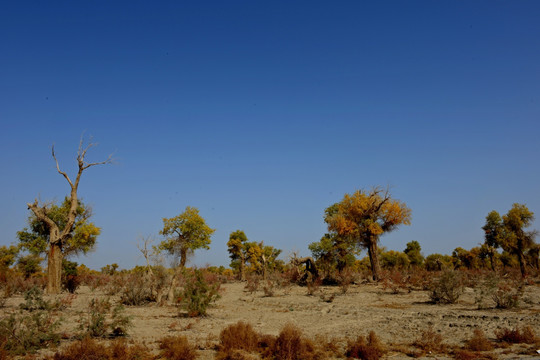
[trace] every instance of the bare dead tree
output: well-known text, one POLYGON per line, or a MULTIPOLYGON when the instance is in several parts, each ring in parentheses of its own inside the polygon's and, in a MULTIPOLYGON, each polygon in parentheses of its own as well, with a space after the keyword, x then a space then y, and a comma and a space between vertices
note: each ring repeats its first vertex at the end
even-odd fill
POLYGON ((35 215, 37 219, 45 224, 49 231, 49 247, 47 273, 48 273, 47 292, 51 294, 59 293, 61 289, 62 261, 63 257, 63 248, 66 242, 70 238, 74 226, 77 213, 78 201, 77 191, 82 174, 85 170, 93 166, 112 163, 112 153, 105 161, 89 163, 85 159, 86 155, 89 149, 98 144, 90 143, 85 146, 83 137, 81 137, 78 149, 77 156, 78 172, 73 182, 66 172, 61 170, 55 152, 54 144, 52 147, 52 156, 55 160, 57 171, 66 179, 70 186, 70 206, 65 225, 61 230, 59 225, 49 217, 47 204, 39 205, 37 198, 33 203, 27 203, 28 207, 35 215))
POLYGON ((151 276, 153 275, 153 271, 150 264, 151 259, 154 255, 154 249, 152 249, 151 245, 155 240, 152 236, 148 236, 144 237, 141 236, 137 242, 137 247, 145 259, 146 263, 147 274, 151 276))

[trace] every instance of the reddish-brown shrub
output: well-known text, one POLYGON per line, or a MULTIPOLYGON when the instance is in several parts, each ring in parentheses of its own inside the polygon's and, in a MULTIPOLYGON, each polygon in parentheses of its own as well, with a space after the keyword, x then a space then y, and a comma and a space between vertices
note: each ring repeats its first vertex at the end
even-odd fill
POLYGON ((303 338, 301 330, 297 327, 291 324, 286 324, 272 345, 271 350, 272 358, 278 360, 301 360, 318 359, 318 355, 314 345, 310 340, 303 338))
POLYGON ((239 349, 249 351, 257 351, 259 335, 255 332, 250 324, 240 321, 237 323, 229 326, 221 331, 220 336, 219 352, 229 352, 232 350, 239 349))
POLYGON ((494 355, 489 353, 485 353, 473 351, 465 350, 459 350, 454 353, 454 358, 458 360, 494 360, 498 358, 494 355))
POLYGON ((471 339, 469 339, 466 343, 466 349, 474 351, 489 351, 493 349, 493 345, 486 337, 484 333, 481 329, 474 329, 473 335, 471 339))
POLYGON ((511 343, 522 343, 531 344, 535 343, 536 339, 536 335, 533 329, 529 326, 525 326, 521 331, 518 326, 514 330, 505 328, 495 332, 497 339, 502 342, 511 343))
POLYGON ((178 336, 176 337, 166 337, 160 341, 161 357, 170 360, 193 360, 197 358, 196 352, 196 348, 190 344, 185 336, 178 336))
POLYGON ((87 359, 98 360, 148 360, 153 359, 153 357, 146 347, 137 344, 129 347, 125 341, 116 341, 109 345, 108 347, 91 338, 86 338, 70 345, 63 350, 45 359, 52 360, 83 360, 87 359))
POLYGON ((346 354, 347 357, 368 360, 376 360, 380 358, 384 355, 385 350, 379 339, 376 335, 374 331, 371 331, 367 337, 367 339, 360 335, 354 342, 349 342, 347 347, 346 354))
POLYGON ((414 346, 421 349, 425 352, 440 352, 444 351, 445 347, 443 343, 443 339, 441 335, 435 332, 431 326, 427 330, 423 331, 419 339, 418 339, 413 343, 413 347, 414 346))

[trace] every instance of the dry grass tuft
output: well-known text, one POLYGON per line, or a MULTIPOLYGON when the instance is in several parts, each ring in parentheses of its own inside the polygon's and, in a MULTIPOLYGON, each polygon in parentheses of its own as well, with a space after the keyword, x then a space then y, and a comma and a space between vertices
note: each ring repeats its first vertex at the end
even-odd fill
POLYGON ((301 329, 291 324, 286 324, 270 348, 271 350, 272 358, 278 360, 302 360, 319 359, 320 357, 314 345, 310 340, 303 338, 301 329))
POLYGON ((502 342, 515 344, 520 343, 532 344, 536 342, 536 335, 533 329, 529 326, 525 326, 521 331, 518 326, 514 330, 505 328, 495 332, 497 339, 502 342))
POLYGON ((427 330, 423 331, 419 339, 416 340, 412 345, 426 352, 444 352, 446 347, 444 343, 443 344, 443 339, 441 335, 435 332, 431 326, 427 330))
MULTIPOLYGON (((220 340, 219 351, 222 355, 225 354, 229 355, 233 353, 233 350, 241 350, 249 352, 257 351, 259 339, 259 335, 255 332, 250 324, 240 321, 237 323, 229 326, 222 330, 220 334, 220 340)), ((221 357, 219 358, 225 359, 225 357, 221 357)))
POLYGON ((354 358, 368 360, 376 360, 381 358, 384 354, 385 350, 382 344, 379 339, 376 335, 374 331, 371 331, 367 337, 367 339, 360 335, 355 342, 349 342, 346 352, 346 356, 350 358, 354 358))
POLYGON ((454 353, 454 358, 458 360, 496 360, 497 356, 494 355, 489 353, 484 353, 475 351, 463 350, 459 350, 454 353))
POLYGON ((62 351, 56 353, 53 357, 45 358, 51 360, 83 360, 87 359, 106 360, 149 360, 154 358, 146 347, 137 344, 129 347, 124 340, 115 341, 107 346, 89 337, 88 337, 70 345, 62 351))
POLYGON ((175 337, 166 337, 160 341, 161 357, 170 360, 193 360, 197 358, 196 349, 194 346, 190 344, 185 336, 177 336, 175 337))
POLYGON ((466 349, 473 351, 489 351, 493 349, 493 345, 487 338, 484 333, 481 329, 474 329, 473 335, 471 339, 466 342, 466 349))

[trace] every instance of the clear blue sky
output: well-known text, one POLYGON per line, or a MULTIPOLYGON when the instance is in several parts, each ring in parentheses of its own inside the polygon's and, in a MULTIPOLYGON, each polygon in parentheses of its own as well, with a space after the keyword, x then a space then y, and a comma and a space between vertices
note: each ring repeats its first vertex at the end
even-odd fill
POLYGON ((469 249, 483 241, 482 225, 489 210, 505 213, 514 202, 524 203, 540 217, 540 1, 269 1, 125 1, 5 1, 0 4, 0 244, 13 244, 29 213, 25 204, 38 196, 43 200, 62 199, 70 188, 57 172, 49 149, 54 142, 61 167, 72 175, 76 172, 75 156, 80 134, 92 135, 99 146, 88 153, 88 161, 100 161, 113 151, 117 164, 90 168, 83 176, 79 194, 94 208, 94 223, 102 229, 95 252, 76 260, 96 269, 116 261, 124 269, 143 263, 135 246, 138 236, 158 235, 164 217, 174 217, 188 205, 197 207, 210 226, 217 229, 209 251, 198 250, 192 264, 229 265, 226 244, 230 232, 241 228, 252 240, 308 255, 307 244, 320 239, 326 229, 323 219, 324 209, 355 189, 390 185, 394 197, 403 201, 413 210, 413 223, 381 238, 381 246, 402 251, 410 240, 420 241, 424 254, 449 253, 458 246, 469 249))

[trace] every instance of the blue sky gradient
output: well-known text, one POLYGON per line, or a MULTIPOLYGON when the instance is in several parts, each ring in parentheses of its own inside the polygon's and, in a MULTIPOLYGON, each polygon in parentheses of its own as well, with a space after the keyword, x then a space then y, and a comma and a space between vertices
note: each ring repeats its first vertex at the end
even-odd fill
POLYGON ((57 172, 49 149, 54 142, 61 168, 74 176, 76 150, 82 132, 100 144, 89 152, 88 161, 101 161, 114 152, 115 165, 91 168, 83 174, 79 195, 94 208, 94 223, 102 229, 95 252, 76 260, 96 269, 114 262, 126 269, 143 262, 135 245, 139 236, 158 236, 163 217, 174 217, 188 205, 197 207, 210 226, 217 229, 209 251, 197 251, 192 264, 229 265, 226 244, 230 232, 242 228, 250 239, 284 249, 284 257, 293 251, 308 255, 307 244, 320 239, 326 229, 323 219, 324 209, 357 189, 391 185, 393 195, 413 209, 413 223, 381 238, 381 246, 402 251, 410 240, 420 241, 424 254, 449 253, 458 246, 469 249, 483 241, 482 225, 489 210, 505 213, 514 202, 525 203, 533 211, 540 214, 540 130, 540 3, 536 1, 394 1, 362 2, 284 1, 262 2, 239 1, 161 2, 124 1, 62 2, 21 1, 0 3, 0 156, 1 166, 0 245, 14 243, 29 214, 25 204, 38 197, 45 201, 64 198, 70 188, 57 172))

